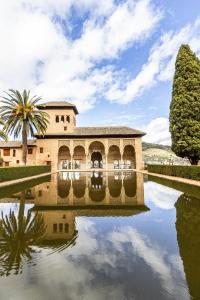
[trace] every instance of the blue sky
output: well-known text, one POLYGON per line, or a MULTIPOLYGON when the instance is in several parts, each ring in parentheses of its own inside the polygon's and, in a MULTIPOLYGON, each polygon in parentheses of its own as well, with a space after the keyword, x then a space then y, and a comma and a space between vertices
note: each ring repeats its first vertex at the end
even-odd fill
POLYGON ((193 51, 200 55, 200 3, 196 0, 187 1, 157 0, 103 0, 99 1, 93 0, 13 0, 12 2, 0 0, 0 17, 1 21, 0 34, 1 42, 0 65, 0 91, 10 88, 22 89, 26 88, 37 94, 42 96, 44 101, 57 100, 67 100, 76 104, 80 112, 77 120, 79 126, 90 126, 125 125, 147 131, 145 141, 167 144, 171 143, 168 128, 168 117, 175 58, 181 43, 189 43, 193 51))

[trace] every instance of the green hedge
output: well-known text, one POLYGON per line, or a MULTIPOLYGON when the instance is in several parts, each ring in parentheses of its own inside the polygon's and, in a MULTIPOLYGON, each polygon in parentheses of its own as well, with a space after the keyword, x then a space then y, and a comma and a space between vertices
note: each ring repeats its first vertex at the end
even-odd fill
POLYGON ((167 165, 148 165, 148 172, 153 173, 163 174, 166 175, 179 177, 197 180, 200 180, 200 166, 185 166, 167 165))
POLYGON ((28 166, 10 167, 6 167, 0 168, 0 181, 11 180, 27 177, 36 175, 49 172, 51 171, 51 167, 50 166, 42 165, 40 166, 28 166))

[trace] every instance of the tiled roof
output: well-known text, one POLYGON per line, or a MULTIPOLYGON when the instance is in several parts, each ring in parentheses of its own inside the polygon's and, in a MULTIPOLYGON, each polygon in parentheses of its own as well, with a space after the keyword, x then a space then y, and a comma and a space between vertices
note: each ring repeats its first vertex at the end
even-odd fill
POLYGON ((64 108, 73 108, 78 115, 78 109, 77 111, 76 105, 73 104, 66 101, 49 101, 51 102, 42 103, 36 106, 40 109, 46 109, 44 108, 48 109, 57 108, 59 109, 64 108))
MULTIPOLYGON (((0 141, 0 148, 21 148, 22 146, 22 145, 21 141, 10 141, 4 142, 6 141, 0 141)), ((28 142, 28 146, 35 146, 36 144, 36 140, 29 140, 28 142)))
POLYGON ((128 127, 124 127, 113 126, 109 127, 79 127, 75 128, 74 133, 78 135, 111 135, 115 134, 122 135, 120 134, 129 135, 144 135, 145 133, 136 129, 135 129, 128 127))
POLYGON ((77 127, 73 132, 69 133, 52 133, 45 134, 45 137, 52 136, 57 137, 62 136, 67 138, 68 137, 77 137, 81 136, 85 137, 100 136, 98 137, 105 136, 143 136, 146 134, 145 133, 139 130, 128 127, 120 127, 115 126, 111 127, 77 127))

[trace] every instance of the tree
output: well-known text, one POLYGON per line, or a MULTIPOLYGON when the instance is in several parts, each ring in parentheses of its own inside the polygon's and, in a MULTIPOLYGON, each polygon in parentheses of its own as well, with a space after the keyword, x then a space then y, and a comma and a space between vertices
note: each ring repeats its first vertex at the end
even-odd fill
POLYGON ((17 90, 10 89, 9 92, 5 92, 6 96, 2 98, 2 105, 0 109, 1 116, 5 123, 4 129, 7 134, 14 134, 14 138, 19 137, 19 135, 22 135, 22 144, 23 152, 22 161, 26 166, 27 156, 27 140, 29 135, 33 137, 35 132, 43 136, 47 128, 48 123, 49 123, 48 119, 49 117, 47 113, 37 109, 37 105, 41 98, 37 96, 30 97, 30 91, 24 90, 22 94, 17 90))
MULTIPOLYGON (((6 141, 7 141, 7 135, 4 130, 1 129, 0 132, 0 138, 6 141)), ((4 125, 4 123, 2 119, 0 119, 0 125, 4 125)))
POLYGON ((179 156, 183 158, 185 157, 190 160, 191 164, 196 165, 200 159, 200 61, 194 53, 193 53, 188 45, 182 45, 178 53, 176 61, 174 78, 173 83, 172 100, 170 106, 170 129, 172 140, 172 150, 179 156))

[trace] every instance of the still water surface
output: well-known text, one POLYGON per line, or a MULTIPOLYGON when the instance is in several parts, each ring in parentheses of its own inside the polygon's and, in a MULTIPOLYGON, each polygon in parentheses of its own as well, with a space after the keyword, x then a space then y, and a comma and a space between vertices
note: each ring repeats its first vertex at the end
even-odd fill
POLYGON ((117 299, 159 299, 200 299, 200 199, 199 190, 182 186, 175 189, 154 181, 153 177, 148 179, 139 174, 129 172, 123 173, 118 172, 112 173, 70 173, 64 172, 56 175, 6 189, 0 189, 0 210, 2 214, 0 218, 0 299, 24 300, 57 299, 75 300, 82 299, 92 300, 117 299))

